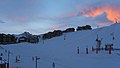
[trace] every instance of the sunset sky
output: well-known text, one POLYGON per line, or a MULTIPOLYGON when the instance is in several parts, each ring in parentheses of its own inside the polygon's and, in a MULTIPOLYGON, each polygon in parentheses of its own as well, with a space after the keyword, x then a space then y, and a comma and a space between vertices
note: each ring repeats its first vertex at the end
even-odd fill
POLYGON ((74 27, 86 25, 90 25, 94 28, 95 28, 99 25, 101 27, 110 25, 116 22, 116 18, 119 23, 120 19, 120 0, 0 0, 0 33, 10 33, 15 34, 22 33, 25 31, 29 32, 33 34, 39 34, 54 30, 59 30, 57 29, 63 30, 69 27, 74 27))

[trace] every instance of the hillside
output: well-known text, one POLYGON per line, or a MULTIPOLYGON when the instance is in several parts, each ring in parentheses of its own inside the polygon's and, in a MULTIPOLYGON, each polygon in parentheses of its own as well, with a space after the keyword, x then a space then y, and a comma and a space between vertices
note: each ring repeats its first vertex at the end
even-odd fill
POLYGON ((120 68, 120 64, 119 66, 120 60, 120 56, 117 54, 120 54, 120 51, 118 50, 116 50, 112 51, 112 54, 108 54, 108 51, 102 50, 97 54, 95 53, 97 52, 92 52, 92 47, 96 48, 96 39, 98 35, 98 39, 102 39, 101 43, 101 47, 105 47, 105 44, 113 44, 113 48, 120 48, 120 34, 119 28, 120 30, 120 25, 119 23, 109 26, 100 28, 91 30, 86 30, 74 32, 69 33, 65 33, 61 36, 46 40, 41 40, 38 44, 24 43, 15 44, 5 45, 1 45, 2 49, 0 49, 0 52, 3 53, 3 58, 7 60, 7 54, 6 50, 11 52, 10 55, 10 68, 35 68, 35 57, 33 61, 32 58, 36 56, 40 58, 38 61, 38 68, 52 68, 52 64, 54 61, 55 65, 55 68, 120 68), (20 61, 16 63, 16 56, 20 56, 20 61), (81 53, 77 54, 77 47, 79 47, 81 53), (88 48, 88 53, 87 55, 85 49, 88 48), (114 36, 114 41, 113 39, 114 36))

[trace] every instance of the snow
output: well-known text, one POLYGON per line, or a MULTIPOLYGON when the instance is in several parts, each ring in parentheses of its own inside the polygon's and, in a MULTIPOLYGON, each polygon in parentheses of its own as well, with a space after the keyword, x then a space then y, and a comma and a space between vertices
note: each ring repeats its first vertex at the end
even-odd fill
POLYGON ((97 55, 96 53, 91 51, 91 48, 92 46, 95 47, 96 43, 95 41, 98 34, 99 38, 99 39, 103 38, 102 43, 102 47, 104 47, 104 45, 109 43, 113 43, 115 48, 120 48, 120 41, 119 43, 120 38, 120 34, 119 28, 120 30, 120 24, 113 24, 113 25, 105 27, 92 30, 80 31, 68 33, 65 34, 59 37, 57 37, 50 39, 42 41, 41 40, 38 44, 24 43, 15 44, 5 45, 1 46, 5 49, 0 49, 0 52, 3 53, 4 59, 8 60, 7 59, 7 54, 5 51, 5 50, 9 50, 11 52, 10 55, 10 68, 35 68, 35 60, 31 60, 33 59, 31 58, 36 56, 40 58, 38 61, 38 68, 52 68, 52 63, 55 62, 55 68, 120 68, 120 56, 116 54, 119 53, 120 53, 120 51, 112 51, 112 54, 108 54, 108 51, 100 51, 97 55), (16 56, 20 56, 20 62, 16 63, 15 62, 16 56), (77 54, 77 49, 78 45, 80 49, 80 54, 77 54), (85 49, 87 48, 89 49, 89 53, 87 55, 85 49), (114 34, 115 40, 112 40, 113 35, 111 34, 114 34), (65 35, 65 39, 67 40, 64 40, 64 35, 65 35))

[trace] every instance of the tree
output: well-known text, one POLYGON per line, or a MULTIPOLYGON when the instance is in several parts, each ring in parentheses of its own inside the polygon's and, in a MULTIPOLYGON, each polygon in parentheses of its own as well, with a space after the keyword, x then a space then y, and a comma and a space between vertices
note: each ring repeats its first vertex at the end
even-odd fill
POLYGON ((67 28, 67 29, 62 32, 64 33, 71 32, 75 32, 75 29, 73 28, 67 28))
POLYGON ((92 30, 91 26, 89 25, 85 25, 87 26, 80 26, 82 27, 78 26, 76 30, 76 31, 85 30, 92 30))

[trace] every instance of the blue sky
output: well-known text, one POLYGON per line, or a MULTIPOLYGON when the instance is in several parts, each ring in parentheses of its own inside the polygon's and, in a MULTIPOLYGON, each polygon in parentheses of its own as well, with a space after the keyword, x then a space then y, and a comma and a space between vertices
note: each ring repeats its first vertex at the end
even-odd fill
POLYGON ((89 24, 90 25, 95 28, 98 26, 96 25, 102 26, 106 26, 111 24, 115 22, 115 18, 117 18, 119 21, 120 15, 117 13, 120 13, 120 7, 119 9, 120 0, 106 0, 108 1, 102 0, 0 0, 0 33, 10 33, 15 34, 22 33, 25 31, 27 31, 33 34, 39 34, 54 30, 58 30, 58 29, 62 30, 67 28, 70 27, 75 27, 89 24))

